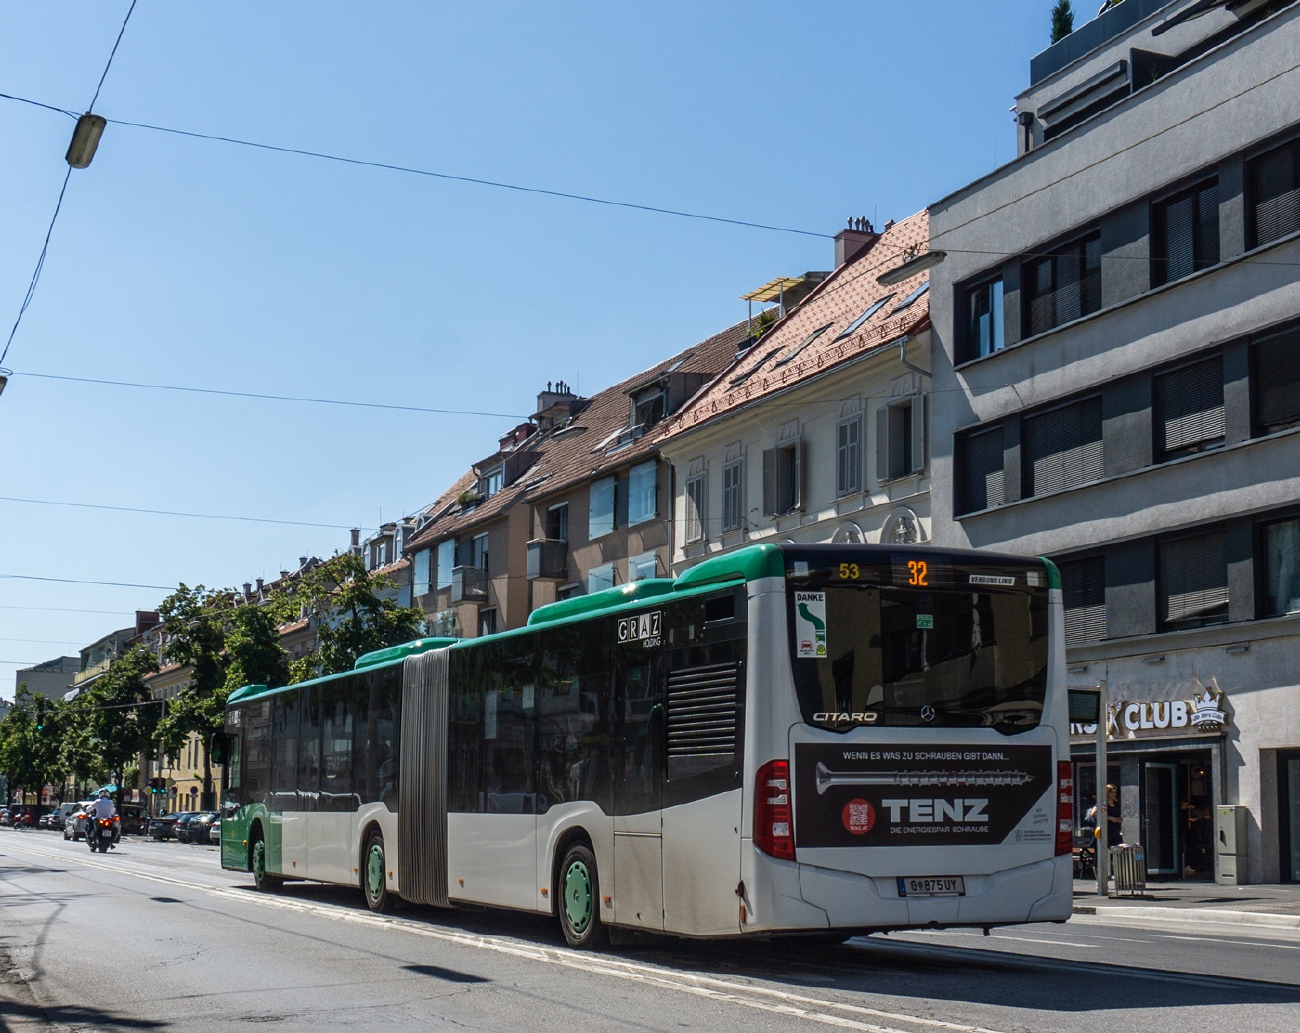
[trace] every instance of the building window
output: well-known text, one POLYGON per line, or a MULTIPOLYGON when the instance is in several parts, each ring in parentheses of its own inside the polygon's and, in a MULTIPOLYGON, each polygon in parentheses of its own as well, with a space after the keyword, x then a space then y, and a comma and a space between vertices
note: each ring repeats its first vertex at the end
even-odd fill
POLYGON ((1152 245, 1151 282, 1153 288, 1219 263, 1219 203, 1217 178, 1197 185, 1152 206, 1152 245))
POLYGON ((1300 229, 1300 140, 1295 140, 1252 160, 1247 166, 1248 212, 1247 225, 1248 247, 1257 247, 1281 238, 1300 229))
POLYGON ((611 533, 615 527, 615 477, 608 477, 592 482, 589 492, 589 538, 593 540, 611 533))
POLYGON ((877 412, 877 478, 882 483, 924 470, 925 461, 925 446, 924 397, 919 395, 880 408, 877 412))
POLYGON ((634 395, 632 402, 631 427, 635 430, 644 431, 662 420, 665 416, 666 406, 665 390, 660 384, 634 395))
POLYGON ((1269 524, 1264 529, 1264 548, 1266 571, 1266 616, 1277 616, 1300 612, 1300 518, 1269 524))
POLYGON ((782 515, 798 509, 802 504, 801 491, 802 441, 796 441, 763 452, 763 510, 765 515, 782 515))
POLYGON ((687 479, 685 486, 685 520, 685 542, 689 544, 703 540, 705 536, 704 526, 705 494, 705 477, 701 475, 687 479))
POLYGON ((430 589, 430 550, 424 549, 415 553, 413 559, 413 596, 419 596, 426 595, 430 589))
POLYGON ((1023 425, 1023 498, 1085 484, 1103 477, 1102 406, 1100 395, 1025 419, 1023 425))
POLYGON ((630 468, 629 481, 628 524, 633 525, 652 519, 657 516, 656 499, 657 462, 653 460, 630 468))
POLYGON ((918 299, 927 293, 930 285, 928 279, 911 292, 903 299, 891 310, 890 315, 895 315, 905 310, 915 303, 918 299))
POLYGON ((825 324, 810 333, 798 344, 775 362, 774 367, 779 367, 789 362, 814 343, 827 331, 831 328, 834 324, 825 324))
POLYGON ((456 564, 456 540, 448 538, 437 545, 436 558, 436 587, 440 589, 450 588, 452 583, 452 571, 456 564))
POLYGON ((484 608, 479 613, 479 620, 478 633, 480 637, 497 633, 497 621, 498 611, 494 608, 484 608))
POLYGON ((479 490, 482 495, 489 497, 498 492, 504 487, 504 467, 500 466, 482 475, 480 481, 479 490))
POLYGON ((1221 446, 1225 439, 1226 422, 1225 417, 1223 364, 1221 355, 1156 376, 1153 381, 1155 451, 1159 462, 1221 446))
POLYGON ((550 507, 547 512, 546 517, 545 537, 550 540, 559 541, 568 541, 568 503, 550 507))
POLYGON ((1005 501, 1003 464, 1004 460, 1003 427, 999 425, 969 433, 959 440, 959 454, 957 496, 960 500, 959 513, 972 513, 1000 505, 1005 501))
POLYGON ((968 311, 967 349, 966 360, 988 355, 1005 348, 1004 321, 1004 286, 1003 279, 999 278, 973 288, 967 293, 968 311))
POLYGON ((1099 310, 1101 306, 1100 234, 1093 233, 1053 250, 1051 254, 1024 261, 1022 275, 1023 313, 1023 336, 1028 337, 1043 333, 1065 323, 1099 310))
POLYGON ((1066 645, 1078 645, 1098 641, 1106 637, 1105 572, 1104 556, 1095 557, 1059 563, 1063 591, 1065 639, 1066 645))
POLYGON ((837 431, 837 495, 842 496, 862 491, 862 477, 861 473, 862 461, 862 417, 858 416, 839 423, 837 431))
POLYGON ((615 582, 614 565, 610 563, 589 569, 587 593, 594 593, 614 587, 615 582))
POLYGON ((656 577, 658 568, 656 553, 652 551, 628 558, 628 581, 633 582, 656 577))
POLYGON ((1257 434, 1265 434, 1300 425, 1300 328, 1293 328, 1258 339, 1252 347, 1252 377, 1251 392, 1255 430, 1257 434))
POLYGON ((742 478, 743 464, 738 461, 724 465, 722 472, 722 513, 721 530, 728 531, 739 529, 743 522, 742 489, 742 478))
POLYGON ((1228 589, 1225 534, 1221 529, 1191 536, 1160 542, 1158 546, 1158 608, 1161 630, 1176 630, 1225 622, 1228 616, 1228 589))
POLYGON ((889 301, 895 296, 891 292, 873 303, 835 338, 835 342, 849 338, 867 321, 873 316, 889 301))
POLYGON ((480 568, 486 573, 489 569, 489 535, 485 533, 472 537, 470 544, 470 566, 480 568))

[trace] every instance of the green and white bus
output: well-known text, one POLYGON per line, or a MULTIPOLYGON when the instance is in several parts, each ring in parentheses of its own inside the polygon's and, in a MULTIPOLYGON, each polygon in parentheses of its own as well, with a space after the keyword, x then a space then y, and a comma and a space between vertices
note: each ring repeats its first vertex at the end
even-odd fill
POLYGON ((250 685, 231 694, 227 712, 230 788, 223 802, 222 864, 251 873, 263 891, 295 878, 359 886, 371 908, 382 911, 397 898, 435 906, 484 905, 556 915, 570 945, 587 948, 624 929, 707 937, 810 933, 836 937, 876 930, 1064 921, 1071 912, 1072 809, 1060 583, 1048 560, 910 546, 757 545, 706 560, 677 578, 645 580, 540 607, 524 628, 470 640, 426 639, 361 657, 352 671, 280 688, 250 685))

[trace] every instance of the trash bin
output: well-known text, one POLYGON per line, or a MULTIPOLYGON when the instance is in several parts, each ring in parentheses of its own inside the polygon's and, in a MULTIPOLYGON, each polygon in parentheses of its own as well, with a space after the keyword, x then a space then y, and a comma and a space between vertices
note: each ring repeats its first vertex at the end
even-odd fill
POLYGON ((1145 893, 1146 869, 1144 852, 1141 844, 1126 844, 1111 847, 1109 851, 1111 869, 1115 882, 1115 893, 1136 896, 1145 893))

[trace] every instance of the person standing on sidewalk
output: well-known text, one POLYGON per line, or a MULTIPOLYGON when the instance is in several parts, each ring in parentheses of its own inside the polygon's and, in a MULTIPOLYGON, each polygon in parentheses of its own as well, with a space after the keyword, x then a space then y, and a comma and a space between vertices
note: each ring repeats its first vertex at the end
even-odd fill
MULTIPOLYGON (((1106 814, 1108 838, 1108 846, 1123 845, 1122 819, 1119 813, 1118 790, 1114 784, 1107 784, 1105 788, 1106 796, 1106 814)), ((1098 827, 1099 821, 1098 806, 1094 805, 1086 814, 1087 822, 1095 831, 1098 827)))

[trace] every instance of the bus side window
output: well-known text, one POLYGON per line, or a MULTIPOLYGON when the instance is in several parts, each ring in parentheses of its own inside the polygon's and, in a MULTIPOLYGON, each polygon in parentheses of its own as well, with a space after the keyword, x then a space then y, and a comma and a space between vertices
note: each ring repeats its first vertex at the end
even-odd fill
POLYGON ((316 811, 320 788, 319 773, 321 726, 321 696, 324 686, 313 686, 300 691, 300 719, 299 732, 300 750, 297 785, 298 795, 298 809, 304 811, 316 811))
POLYGON ((399 776, 398 753, 400 715, 401 667, 370 671, 364 675, 364 687, 361 694, 367 701, 363 761, 358 766, 363 773, 364 787, 360 794, 363 802, 382 802, 392 812, 398 809, 399 776))
POLYGON ((320 810, 347 811, 355 810, 357 800, 353 788, 353 698, 358 677, 351 676, 323 686, 322 761, 320 791, 320 810))
POLYGON ((270 745, 271 719, 270 715, 271 705, 269 700, 245 706, 242 713, 243 742, 239 791, 239 801, 245 805, 259 803, 269 804, 268 793, 271 782, 272 759, 270 745))
POLYGON ((609 668, 610 642, 604 621, 548 629, 540 635, 537 724, 539 814, 558 803, 590 799, 609 812, 608 727, 610 672, 609 668))
POLYGON ((290 689, 275 696, 272 702, 272 715, 274 752, 271 776, 271 789, 267 805, 274 811, 293 811, 297 809, 298 717, 298 691, 290 689))

